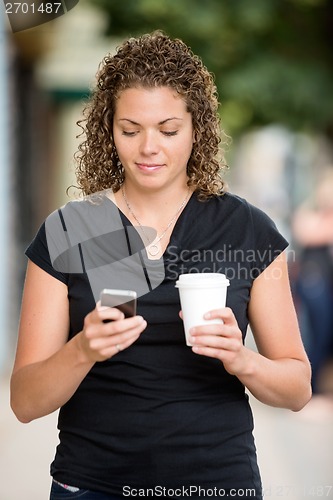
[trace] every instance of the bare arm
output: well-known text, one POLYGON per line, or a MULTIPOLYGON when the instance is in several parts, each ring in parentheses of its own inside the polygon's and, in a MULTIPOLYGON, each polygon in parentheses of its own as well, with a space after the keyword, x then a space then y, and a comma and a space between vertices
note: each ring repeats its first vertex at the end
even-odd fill
POLYGON ((195 339, 194 352, 220 359, 229 373, 237 376, 240 380, 258 400, 272 406, 283 407, 298 411, 308 402, 311 396, 311 389, 310 382, 311 374, 310 365, 303 347, 299 331, 297 319, 290 290, 286 258, 283 253, 255 280, 252 289, 249 307, 249 319, 259 352, 254 352, 243 345, 240 331, 231 309, 227 308, 211 312, 211 318, 218 317, 223 319, 224 324, 196 327, 193 332, 193 339, 195 339))
POLYGON ((69 310, 66 286, 29 261, 23 297, 17 351, 11 381, 11 406, 18 419, 24 423, 53 412, 68 401, 74 393, 95 362, 107 359, 118 353, 117 343, 124 349, 133 343, 144 329, 147 323, 139 316, 133 318, 123 319, 123 314, 116 308, 96 308, 86 316, 83 330, 68 342, 69 322, 69 310), (103 319, 114 319, 113 323, 103 323, 103 319))
POLYGON ((301 409, 311 398, 311 368, 301 340, 297 318, 291 294, 285 253, 283 253, 255 280, 252 290, 249 311, 250 323, 259 353, 254 355, 249 366, 249 374, 245 374, 242 381, 259 400, 270 405, 286 407, 296 411, 301 409))

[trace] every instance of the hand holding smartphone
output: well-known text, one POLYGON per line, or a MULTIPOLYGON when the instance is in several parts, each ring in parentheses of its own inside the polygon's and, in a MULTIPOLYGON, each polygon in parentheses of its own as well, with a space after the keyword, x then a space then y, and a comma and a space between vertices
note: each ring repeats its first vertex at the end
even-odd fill
POLYGON ((137 292, 131 290, 111 289, 103 289, 100 295, 101 306, 112 307, 116 307, 125 314, 125 318, 131 317, 136 315, 137 292))

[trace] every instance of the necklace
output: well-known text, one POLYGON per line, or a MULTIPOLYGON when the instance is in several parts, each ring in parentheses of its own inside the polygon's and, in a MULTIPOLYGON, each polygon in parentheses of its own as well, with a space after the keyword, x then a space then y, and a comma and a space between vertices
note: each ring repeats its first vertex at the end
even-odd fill
POLYGON ((148 253, 153 257, 157 255, 160 251, 158 244, 163 238, 167 232, 170 227, 176 219, 178 215, 187 202, 190 196, 190 190, 189 190, 174 216, 172 218, 167 225, 160 236, 152 242, 151 242, 146 233, 142 225, 133 211, 128 201, 126 196, 124 187, 122 185, 121 189, 124 200, 129 211, 133 217, 140 227, 141 230, 149 244, 148 243, 147 249, 148 253))

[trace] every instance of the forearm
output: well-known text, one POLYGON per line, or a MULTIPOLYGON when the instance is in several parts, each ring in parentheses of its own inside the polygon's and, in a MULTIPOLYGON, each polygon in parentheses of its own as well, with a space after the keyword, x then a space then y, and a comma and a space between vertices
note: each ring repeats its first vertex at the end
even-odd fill
POLYGON ((301 410, 311 397, 311 392, 310 379, 311 375, 309 365, 302 360, 296 359, 281 359, 271 360, 254 351, 246 348, 247 366, 247 371, 237 376, 256 399, 271 406, 286 408, 296 411, 301 410))
POLYGON ((75 392, 78 387, 93 365, 93 361, 88 361, 81 351, 79 344, 79 334, 78 334, 53 355, 47 359, 23 367, 14 372, 11 379, 11 405, 15 414, 20 421, 26 423, 37 418, 47 415, 58 409, 66 403, 75 392))

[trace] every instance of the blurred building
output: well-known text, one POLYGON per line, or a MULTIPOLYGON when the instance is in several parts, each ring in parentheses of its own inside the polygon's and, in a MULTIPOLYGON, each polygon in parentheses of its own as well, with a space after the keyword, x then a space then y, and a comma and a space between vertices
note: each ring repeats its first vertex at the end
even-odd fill
POLYGON ((113 51, 114 43, 103 37, 104 25, 104 16, 81 1, 73 10, 61 17, 38 27, 13 34, 2 5, 0 9, 0 208, 2 243, 0 247, 0 374, 11 369, 16 342, 19 310, 26 263, 24 251, 41 223, 49 213, 67 201, 66 188, 74 183, 73 155, 77 147, 77 135, 81 132, 76 123, 82 116, 83 102, 93 82, 99 63, 106 53, 113 51))
POLYGON ((27 40, 20 34, 14 37, 10 35, 8 21, 2 8, 0 12, 1 24, 0 90, 1 112, 0 137, 1 145, 0 176, 1 230, 2 239, 0 264, 1 268, 0 293, 0 368, 5 369, 11 361, 10 353, 15 343, 18 311, 18 292, 23 278, 22 273, 23 257, 21 251, 39 215, 42 211, 48 194, 45 188, 47 172, 41 167, 47 162, 48 152, 48 129, 47 124, 49 109, 44 99, 40 98, 33 74, 34 64, 45 48, 43 42, 38 32, 31 32, 27 40), (41 198, 36 197, 34 188, 38 185, 43 187, 41 198), (38 123, 44 123, 44 127, 39 127, 38 123))

